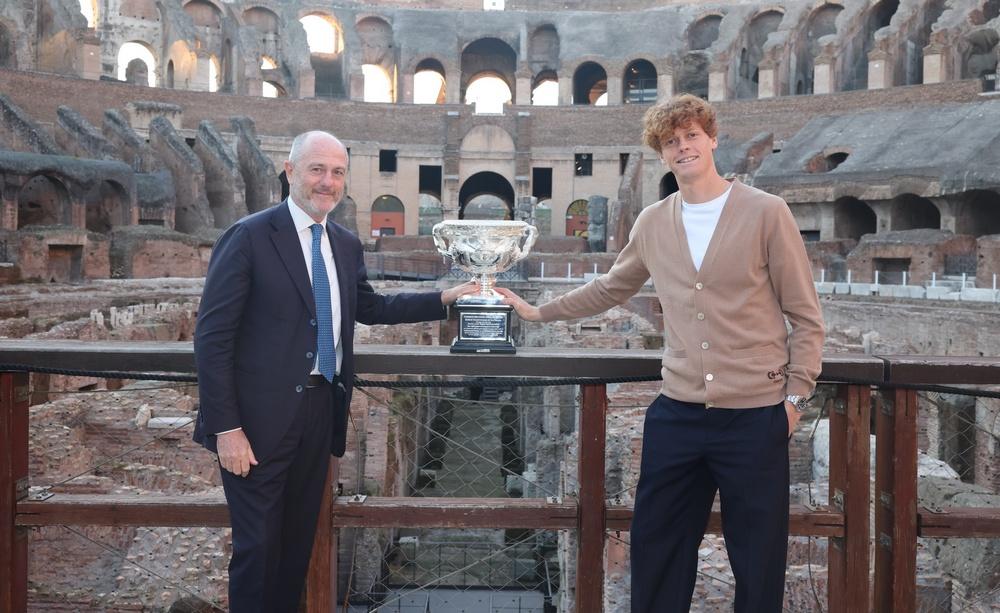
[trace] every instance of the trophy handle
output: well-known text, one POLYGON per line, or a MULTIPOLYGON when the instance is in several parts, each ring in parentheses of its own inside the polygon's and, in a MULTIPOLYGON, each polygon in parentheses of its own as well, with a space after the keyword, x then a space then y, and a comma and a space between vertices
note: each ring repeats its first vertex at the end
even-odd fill
POLYGON ((448 226, 441 222, 432 227, 432 236, 435 246, 441 255, 445 255, 446 256, 450 254, 450 237, 445 235, 448 230, 448 226))
POLYGON ((523 236, 525 237, 524 243, 521 250, 517 260, 525 259, 529 254, 538 236, 538 229, 533 225, 527 225, 524 230, 523 236))

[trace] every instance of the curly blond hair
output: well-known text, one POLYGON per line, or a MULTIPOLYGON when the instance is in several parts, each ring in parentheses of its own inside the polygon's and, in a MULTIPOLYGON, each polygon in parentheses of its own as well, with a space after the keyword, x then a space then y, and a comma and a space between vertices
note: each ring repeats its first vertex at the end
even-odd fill
POLYGON ((715 109, 706 101, 691 94, 680 94, 667 101, 656 104, 645 113, 643 121, 643 142, 658 153, 662 150, 661 140, 673 134, 676 129, 696 124, 711 138, 715 138, 718 132, 715 109))

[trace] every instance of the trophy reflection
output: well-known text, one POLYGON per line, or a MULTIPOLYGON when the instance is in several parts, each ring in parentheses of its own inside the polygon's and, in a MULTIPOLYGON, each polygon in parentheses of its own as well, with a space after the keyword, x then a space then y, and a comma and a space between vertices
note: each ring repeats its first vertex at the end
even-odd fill
POLYGON ((495 275, 503 272, 528 255, 537 237, 537 228, 522 221, 475 220, 448 220, 434 225, 432 233, 438 251, 451 259, 461 269, 475 276, 480 285, 480 292, 460 297, 454 307, 458 310, 459 331, 451 346, 451 353, 516 353, 511 336, 511 315, 514 308, 503 303, 501 295, 494 290, 495 275))

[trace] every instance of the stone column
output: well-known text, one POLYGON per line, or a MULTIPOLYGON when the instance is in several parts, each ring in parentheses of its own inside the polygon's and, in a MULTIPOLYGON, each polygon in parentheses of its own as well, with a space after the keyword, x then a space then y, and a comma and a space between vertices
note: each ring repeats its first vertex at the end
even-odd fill
POLYGON ((673 96, 674 92, 674 80, 672 72, 668 71, 665 71, 657 76, 657 100, 662 101, 666 100, 673 96))
POLYGON ((889 200, 881 200, 877 201, 869 201, 867 202, 876 215, 876 233, 879 234, 889 231, 891 227, 891 204, 889 200))
POLYGON ((834 57, 824 52, 816 57, 814 66, 813 83, 813 94, 826 94, 835 92, 835 61, 834 57))
POLYGON ((622 78, 619 76, 608 76, 606 81, 607 83, 607 106, 618 106, 622 105, 623 88, 622 78))
POLYGON ((933 43, 923 48, 923 84, 929 84, 940 83, 948 80, 948 65, 945 47, 940 43, 933 43))
POLYGON ((775 97, 778 93, 777 66, 777 62, 771 58, 766 58, 758 64, 758 98, 762 99, 775 97))
POLYGON ((297 81, 298 87, 298 98, 302 99, 315 97, 315 71, 311 68, 304 69, 299 72, 297 81))
POLYGON ((0 208, 0 229, 7 230, 17 230, 18 220, 18 195, 23 185, 20 183, 13 182, 11 177, 5 177, 2 185, 2 208, 0 208))
POLYGON ((723 101, 728 99, 727 82, 728 72, 728 68, 725 63, 717 64, 713 64, 709 70, 708 98, 710 102, 723 101))
POLYGON ((363 101, 365 93, 364 80, 364 76, 359 67, 357 71, 352 70, 349 74, 349 78, 348 82, 349 88, 349 98, 354 101, 363 101))
POLYGON ((515 73, 515 86, 513 94, 513 104, 521 106, 531 106, 532 84, 532 76, 530 71, 527 66, 523 66, 515 73))
POLYGON ((444 175, 442 183, 442 212, 444 220, 458 220, 460 208, 459 197, 460 186, 458 175, 444 175))
POLYGON ((559 88, 558 101, 558 106, 567 106, 572 104, 573 90, 573 81, 572 76, 560 76, 558 79, 559 88))
POLYGON ((397 101, 411 104, 415 103, 415 96, 414 73, 407 73, 402 75, 401 80, 401 84, 402 90, 397 98, 397 101))
POLYGON ((940 229, 950 231, 956 234, 956 223, 958 203, 947 197, 935 197, 930 199, 938 209, 940 214, 940 229))
POLYGON ((78 59, 77 64, 80 71, 80 78, 96 80, 99 79, 102 73, 101 62, 101 44, 100 40, 96 35, 92 36, 89 35, 81 40, 77 46, 78 59))
POLYGON ((886 51, 877 49, 870 52, 868 56, 868 89, 871 90, 881 89, 893 86, 893 80, 892 59, 886 51))
POLYGON ((195 52, 195 61, 188 85, 188 89, 192 91, 200 91, 205 92, 210 90, 210 71, 211 61, 210 54, 204 50, 199 50, 195 52))

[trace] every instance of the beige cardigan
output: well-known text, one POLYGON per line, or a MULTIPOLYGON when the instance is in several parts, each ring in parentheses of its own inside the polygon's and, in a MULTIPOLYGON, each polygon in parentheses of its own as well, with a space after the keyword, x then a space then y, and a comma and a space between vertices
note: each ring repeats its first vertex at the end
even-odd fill
POLYGON ((589 317, 629 300, 651 276, 663 310, 666 348, 662 361, 662 393, 674 399, 722 408, 748 408, 778 404, 786 394, 810 395, 820 371, 824 326, 807 254, 793 215, 782 199, 736 181, 710 242, 700 272, 694 269, 681 216, 681 199, 678 192, 644 209, 638 217, 627 244, 608 273, 540 307, 543 321, 589 317), (784 314, 792 327, 788 334, 784 314))

